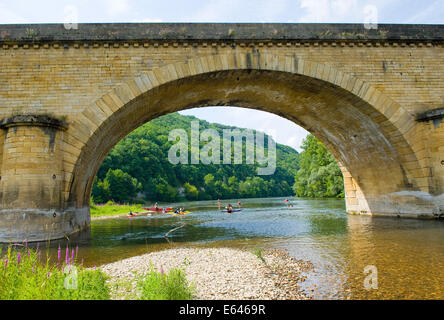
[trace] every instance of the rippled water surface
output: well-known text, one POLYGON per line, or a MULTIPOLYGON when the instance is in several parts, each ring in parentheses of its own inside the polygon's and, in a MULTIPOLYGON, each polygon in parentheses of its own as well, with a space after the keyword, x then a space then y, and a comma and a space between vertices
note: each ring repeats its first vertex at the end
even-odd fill
MULTIPOLYGON (((312 261, 316 269, 308 274, 308 279, 302 286, 316 298, 327 299, 444 299, 444 221, 403 219, 346 215, 344 200, 291 199, 294 207, 286 207, 284 198, 242 199, 243 211, 230 214, 219 212, 215 201, 201 201, 172 205, 184 207, 193 213, 183 216, 157 215, 92 221, 91 232, 69 240, 71 246, 79 246, 80 256, 88 266, 98 265, 141 254, 173 247, 190 246, 236 247, 250 249, 282 248, 296 258, 312 261), (364 273, 366 266, 375 266, 377 271, 377 289, 366 289, 364 283, 376 284, 367 277, 376 276, 374 272, 364 273), (167 232, 185 223, 184 227, 170 233, 168 239, 164 237, 167 232)), ((54 254, 58 245, 66 245, 66 241, 52 242, 50 251, 54 254)))

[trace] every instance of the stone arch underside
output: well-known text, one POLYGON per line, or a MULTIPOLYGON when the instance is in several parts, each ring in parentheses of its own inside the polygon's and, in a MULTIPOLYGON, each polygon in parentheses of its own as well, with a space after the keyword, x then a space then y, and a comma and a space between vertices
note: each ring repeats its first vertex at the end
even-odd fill
MULTIPOLYGON (((303 61, 294 57, 267 56, 261 57, 248 55, 215 56, 191 60, 178 64, 165 66, 120 85, 87 108, 78 120, 71 125, 67 133, 82 143, 77 154, 69 155, 76 161, 65 188, 67 210, 84 210, 88 207, 93 180, 103 160, 115 144, 137 127, 161 115, 189 108, 211 106, 238 106, 267 111, 284 117, 307 129, 323 142, 336 157, 344 174, 348 212, 355 213, 390 215, 396 214, 415 215, 416 206, 411 206, 398 195, 400 191, 422 191, 416 180, 422 169, 407 140, 413 126, 413 118, 394 102, 364 82, 324 65, 303 61)), ((424 211, 430 210, 429 204, 424 204, 424 211)))

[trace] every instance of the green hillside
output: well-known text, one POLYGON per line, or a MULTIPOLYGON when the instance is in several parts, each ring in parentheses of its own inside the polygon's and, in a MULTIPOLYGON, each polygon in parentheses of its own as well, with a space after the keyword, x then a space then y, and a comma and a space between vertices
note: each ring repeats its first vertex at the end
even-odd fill
MULTIPOLYGON (((191 122, 199 120, 200 133, 206 129, 214 129, 219 133, 220 137, 222 159, 223 129, 244 129, 211 123, 193 117, 174 113, 152 120, 135 130, 117 144, 105 159, 97 175, 92 194, 93 200, 99 204, 111 200, 118 202, 124 202, 133 201, 137 194, 146 200, 159 201, 175 201, 180 199, 195 200, 280 196, 288 196, 293 194, 294 179, 299 168, 299 155, 293 148, 276 143, 276 169, 273 175, 257 175, 258 163, 246 164, 245 157, 247 143, 243 142, 242 159, 242 164, 171 164, 168 159, 168 152, 175 142, 167 140, 169 133, 174 129, 184 129, 187 133, 190 141, 190 134, 191 122)), ((268 139, 265 139, 265 149, 268 153, 268 139)), ((201 148, 208 142, 200 142, 201 148)))

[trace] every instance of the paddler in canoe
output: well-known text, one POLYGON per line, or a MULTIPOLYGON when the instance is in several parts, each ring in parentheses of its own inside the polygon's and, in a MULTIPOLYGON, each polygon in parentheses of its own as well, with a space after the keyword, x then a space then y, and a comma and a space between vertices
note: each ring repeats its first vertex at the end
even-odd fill
POLYGON ((178 208, 178 209, 174 211, 174 215, 185 215, 191 212, 188 211, 184 211, 186 210, 183 208, 178 208))
POLYGON ((227 213, 232 213, 233 212, 233 208, 231 204, 228 204, 227 208, 225 209, 227 209, 227 213))
POLYGON ((286 199, 285 202, 288 208, 289 207, 293 207, 293 205, 288 201, 290 200, 286 199))

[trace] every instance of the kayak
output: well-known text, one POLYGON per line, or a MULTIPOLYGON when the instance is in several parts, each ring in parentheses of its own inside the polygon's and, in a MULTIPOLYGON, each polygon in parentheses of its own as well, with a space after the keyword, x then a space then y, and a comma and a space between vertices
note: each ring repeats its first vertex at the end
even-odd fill
MULTIPOLYGON (((242 210, 243 209, 234 209, 230 212, 238 212, 242 210)), ((220 211, 222 212, 229 213, 227 212, 229 211, 225 210, 220 211)))
POLYGON ((129 215, 128 213, 127 218, 130 218, 138 216, 136 215, 138 214, 129 215))
POLYGON ((172 213, 172 214, 177 216, 178 215, 186 215, 192 212, 188 211, 183 211, 185 212, 177 213, 172 213))

